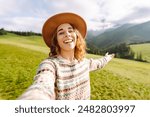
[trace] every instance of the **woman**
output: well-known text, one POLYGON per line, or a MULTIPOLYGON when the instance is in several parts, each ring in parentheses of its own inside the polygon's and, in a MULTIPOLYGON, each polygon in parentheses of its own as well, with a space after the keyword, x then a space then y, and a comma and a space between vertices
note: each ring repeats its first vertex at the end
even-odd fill
POLYGON ((103 68, 114 56, 114 54, 107 55, 109 54, 107 53, 104 58, 92 60, 94 59, 86 59, 85 57, 86 51, 85 53, 86 46, 85 42, 85 38, 87 30, 85 21, 78 15, 73 13, 61 13, 53 16, 48 19, 45 23, 42 30, 43 38, 45 42, 50 49, 51 50, 50 55, 50 57, 41 62, 37 71, 37 73, 34 79, 34 82, 27 90, 19 99, 42 99, 65 100, 83 100, 90 99, 90 83, 89 72, 95 70, 103 68))

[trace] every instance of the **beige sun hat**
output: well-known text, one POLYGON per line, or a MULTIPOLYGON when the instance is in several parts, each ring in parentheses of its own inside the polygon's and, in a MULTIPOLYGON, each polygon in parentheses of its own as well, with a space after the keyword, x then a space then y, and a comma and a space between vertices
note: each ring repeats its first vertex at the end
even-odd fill
POLYGON ((53 16, 48 19, 47 20, 44 24, 43 26, 42 33, 43 38, 47 46, 50 47, 51 43, 50 39, 51 40, 53 36, 53 35, 56 30, 58 26, 64 23, 68 23, 75 27, 80 32, 83 37, 84 38, 85 38, 87 31, 87 26, 85 20, 80 16, 74 13, 61 13, 57 14, 53 16))

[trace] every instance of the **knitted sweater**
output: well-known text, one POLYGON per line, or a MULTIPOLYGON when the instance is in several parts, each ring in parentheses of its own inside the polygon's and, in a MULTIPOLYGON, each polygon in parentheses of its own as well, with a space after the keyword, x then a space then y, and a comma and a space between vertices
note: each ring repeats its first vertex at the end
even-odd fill
POLYGON ((90 99, 90 83, 89 72, 95 70, 102 68, 107 64, 109 60, 108 61, 107 57, 104 57, 100 59, 88 59, 84 58, 83 61, 80 62, 76 60, 72 62, 70 62, 60 56, 54 56, 56 57, 52 57, 48 58, 41 62, 37 71, 37 73, 34 78, 34 82, 19 99, 45 99, 64 100, 85 100, 90 99))

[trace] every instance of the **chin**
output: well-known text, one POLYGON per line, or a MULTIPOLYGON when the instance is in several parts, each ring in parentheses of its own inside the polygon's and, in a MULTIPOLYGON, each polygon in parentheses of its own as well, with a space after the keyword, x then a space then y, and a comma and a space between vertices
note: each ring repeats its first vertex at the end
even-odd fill
POLYGON ((68 48, 64 48, 64 50, 69 51, 71 51, 75 49, 75 47, 66 47, 68 48))

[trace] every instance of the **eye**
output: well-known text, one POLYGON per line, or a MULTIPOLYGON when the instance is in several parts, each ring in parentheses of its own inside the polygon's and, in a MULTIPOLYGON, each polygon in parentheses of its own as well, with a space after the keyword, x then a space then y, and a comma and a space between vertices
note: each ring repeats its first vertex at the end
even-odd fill
POLYGON ((74 30, 70 30, 67 32, 71 33, 75 31, 74 30))
POLYGON ((58 35, 63 35, 65 33, 63 32, 59 32, 58 35))

